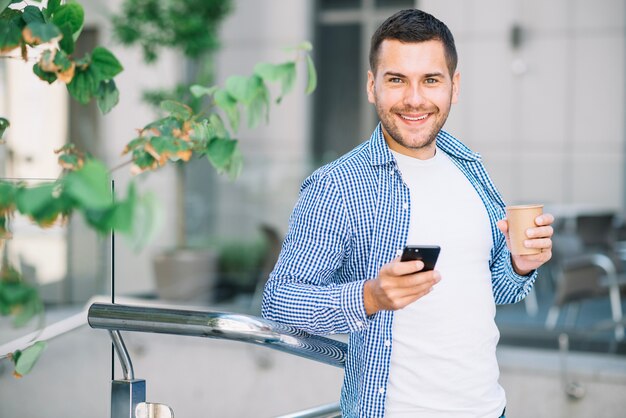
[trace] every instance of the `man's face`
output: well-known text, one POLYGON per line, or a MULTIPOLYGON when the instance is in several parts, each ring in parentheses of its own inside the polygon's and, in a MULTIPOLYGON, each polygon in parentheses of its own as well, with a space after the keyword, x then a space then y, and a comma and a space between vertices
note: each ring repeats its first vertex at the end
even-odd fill
POLYGON ((414 43, 405 43, 395 40, 384 40, 379 49, 376 73, 368 72, 368 100, 375 105, 381 122, 385 138, 390 148, 400 153, 422 159, 431 158, 435 152, 435 142, 436 136, 446 121, 452 103, 457 103, 460 75, 457 71, 452 78, 448 69, 442 42, 436 40, 414 43))

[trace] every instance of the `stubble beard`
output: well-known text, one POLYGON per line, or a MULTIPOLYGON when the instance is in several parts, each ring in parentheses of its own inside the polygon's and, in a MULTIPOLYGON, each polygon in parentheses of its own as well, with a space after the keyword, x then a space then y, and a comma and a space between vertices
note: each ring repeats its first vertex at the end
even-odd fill
MULTIPOLYGON (((443 115, 440 121, 438 119, 432 129, 426 133, 417 135, 424 137, 423 139, 412 140, 411 138, 405 138, 400 131, 394 119, 396 114, 405 113, 421 113, 416 109, 405 109, 391 108, 388 113, 382 109, 378 102, 376 102, 376 109, 383 128, 393 141, 408 149, 418 150, 430 147, 436 140, 437 136, 447 119, 448 114, 443 115)), ((441 112, 431 113, 430 117, 437 117, 441 112)))

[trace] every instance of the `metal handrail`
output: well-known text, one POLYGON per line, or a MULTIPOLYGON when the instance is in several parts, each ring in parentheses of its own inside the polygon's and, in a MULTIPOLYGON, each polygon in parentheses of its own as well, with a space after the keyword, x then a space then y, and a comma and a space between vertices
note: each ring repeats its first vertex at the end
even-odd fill
POLYGON ((296 328, 249 315, 221 312, 189 310, 113 304, 95 303, 89 308, 88 323, 92 328, 123 331, 148 332, 222 339, 249 343, 263 346, 337 367, 344 367, 348 344, 333 339, 312 335, 296 328))

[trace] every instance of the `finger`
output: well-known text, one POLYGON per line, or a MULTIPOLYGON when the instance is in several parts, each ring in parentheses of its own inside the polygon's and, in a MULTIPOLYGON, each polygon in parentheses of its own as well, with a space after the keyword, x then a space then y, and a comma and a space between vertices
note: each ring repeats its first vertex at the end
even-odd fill
POLYGON ((398 259, 386 265, 388 267, 386 273, 392 276, 402 276, 415 273, 420 271, 424 268, 424 264, 421 260, 417 260, 405 261, 403 262, 398 259))
POLYGON ((551 249, 552 247, 552 240, 549 238, 538 238, 540 239, 536 239, 526 240, 524 242, 524 246, 527 248, 535 248, 544 250, 545 249, 551 249))
POLYGON ((414 292, 420 291, 424 287, 430 287, 437 283, 441 280, 441 274, 437 271, 433 270, 433 271, 422 272, 409 275, 401 277, 396 279, 396 286, 404 291, 407 290, 414 292))
POLYGON ((536 218, 535 222, 537 226, 546 226, 551 225, 554 221, 554 217, 552 214, 548 213, 544 213, 536 218))
POLYGON ((502 233, 506 235, 508 232, 508 222, 506 219, 502 219, 497 222, 497 226, 500 230, 502 233))
POLYGON ((552 236, 553 234, 553 228, 550 226, 545 226, 541 227, 531 228, 526 231, 526 234, 528 238, 547 238, 552 236))

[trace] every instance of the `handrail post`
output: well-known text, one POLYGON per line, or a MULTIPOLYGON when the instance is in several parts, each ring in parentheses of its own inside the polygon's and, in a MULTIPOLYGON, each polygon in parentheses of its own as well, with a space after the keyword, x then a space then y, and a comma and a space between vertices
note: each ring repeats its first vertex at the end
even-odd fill
POLYGON ((131 380, 113 380, 111 384, 111 418, 137 418, 136 414, 137 406, 141 403, 145 402, 146 398, 146 382, 142 379, 135 379, 131 380))
POLYGON ((123 376, 123 380, 113 380, 111 384, 111 418, 136 418, 137 405, 146 401, 146 382, 142 379, 135 379, 133 365, 119 330, 109 330, 111 339, 122 368, 123 376))

